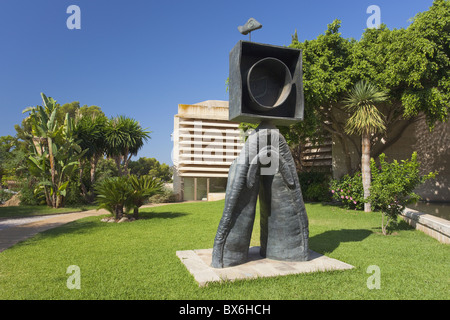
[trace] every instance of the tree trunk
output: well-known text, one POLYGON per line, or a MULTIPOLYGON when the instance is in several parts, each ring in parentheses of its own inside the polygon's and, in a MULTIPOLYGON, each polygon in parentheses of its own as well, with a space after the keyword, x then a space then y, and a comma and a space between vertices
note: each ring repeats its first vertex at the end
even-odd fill
POLYGON ((133 217, 137 220, 138 219, 139 209, 140 208, 136 207, 134 208, 133 217))
POLYGON ((56 180, 56 173, 54 160, 53 149, 53 142, 51 138, 47 138, 47 139, 49 154, 49 158, 51 170, 51 182, 53 190, 53 194, 51 196, 51 200, 52 206, 53 208, 57 208, 57 188, 55 180, 56 180))
POLYGON ((121 165, 121 156, 117 156, 117 155, 113 157, 116 164, 117 169, 118 171, 118 175, 119 177, 123 176, 121 165))
POLYGON ((100 155, 97 154, 93 156, 90 163, 91 164, 90 175, 91 185, 94 185, 95 179, 96 168, 99 160, 100 155))
POLYGON ((115 208, 115 218, 116 220, 120 220, 122 217, 124 212, 123 210, 123 206, 119 205, 116 205, 115 208))
POLYGON ((87 198, 87 191, 86 187, 83 182, 84 167, 83 166, 81 159, 79 159, 79 181, 82 193, 82 195, 86 200, 87 198))
MULTIPOLYGON (((362 152, 361 161, 362 177, 362 181, 364 193, 364 198, 366 201, 370 194, 371 177, 370 166, 370 136, 367 132, 362 135, 362 152)), ((364 207, 364 212, 371 212, 371 205, 369 202, 365 202, 364 207)))

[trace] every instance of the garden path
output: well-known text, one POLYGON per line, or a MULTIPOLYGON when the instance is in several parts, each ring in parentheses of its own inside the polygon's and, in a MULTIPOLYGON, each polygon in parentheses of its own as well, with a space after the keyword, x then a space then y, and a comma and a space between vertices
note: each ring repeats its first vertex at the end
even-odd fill
MULTIPOLYGON (((65 224, 85 217, 105 215, 109 214, 109 212, 103 209, 99 210, 90 210, 79 212, 54 215, 41 216, 21 218, 3 219, 0 220, 0 252, 1 252, 9 248, 15 244, 39 233, 65 224)), ((163 203, 161 204, 156 204, 146 205, 141 208, 171 204, 169 203, 163 203)))

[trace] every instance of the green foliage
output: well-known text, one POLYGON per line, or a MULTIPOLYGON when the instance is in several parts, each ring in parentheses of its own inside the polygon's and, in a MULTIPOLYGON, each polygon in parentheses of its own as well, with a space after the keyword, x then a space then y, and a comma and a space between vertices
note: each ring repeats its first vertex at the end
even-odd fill
MULTIPOLYGON (((384 24, 379 28, 366 29, 360 40, 344 39, 339 31, 341 20, 335 20, 328 26, 326 31, 315 39, 299 42, 297 34, 292 37, 291 47, 303 50, 303 79, 305 103, 305 120, 287 128, 299 137, 306 136, 314 137, 319 130, 325 130, 337 136, 347 149, 352 145, 345 130, 346 118, 352 116, 342 106, 342 102, 352 85, 361 80, 369 81, 388 95, 389 103, 384 103, 379 109, 383 115, 387 134, 404 119, 411 119, 423 112, 431 130, 437 121, 445 121, 448 117, 448 110, 450 103, 450 40, 448 36, 450 29, 450 1, 436 0, 429 10, 418 14, 407 28, 389 30, 384 24), (309 127, 316 128, 312 130, 304 130, 309 127)), ((380 154, 390 141, 385 137, 385 144, 380 143, 380 135, 372 137, 373 150, 380 154)), ((358 168, 358 163, 352 163, 351 158, 345 157, 345 164, 349 173, 358 168)), ((389 135, 395 141, 396 135, 389 135)))
POLYGON ((20 191, 19 194, 20 205, 36 205, 45 204, 45 195, 39 192, 35 192, 35 190, 39 190, 37 187, 37 183, 35 177, 28 177, 21 180, 19 186, 20 191))
POLYGON ((63 124, 59 124, 57 118, 57 114, 59 107, 54 99, 42 93, 43 106, 29 107, 22 112, 29 112, 32 138, 30 144, 31 153, 28 158, 28 164, 30 173, 38 179, 38 188, 35 192, 41 190, 44 194, 48 205, 54 208, 57 208, 64 205, 64 199, 71 174, 75 171, 79 159, 86 151, 81 149, 73 134, 73 122, 67 113, 63 124))
POLYGON ((0 204, 2 204, 11 198, 14 194, 9 190, 1 189, 0 187, 0 204))
POLYGON ((145 202, 150 197, 156 194, 161 194, 163 191, 163 182, 159 179, 154 178, 153 176, 145 175, 139 177, 135 175, 130 175, 128 181, 131 186, 133 190, 128 196, 126 205, 127 209, 134 209, 134 214, 135 218, 138 218, 138 213, 139 209, 145 202))
POLYGON ((175 193, 174 195, 173 191, 168 188, 163 188, 162 193, 156 194, 154 195, 149 198, 149 202, 155 204, 162 203, 166 203, 175 202, 176 200, 175 193))
POLYGON ((303 197, 305 201, 320 202, 330 201, 330 193, 328 189, 328 186, 330 178, 330 174, 323 172, 313 172, 315 171, 307 172, 306 171, 298 173, 299 180, 302 190, 303 197))
POLYGON ((403 160, 399 162, 395 160, 389 164, 386 160, 386 156, 382 153, 379 158, 379 167, 373 158, 371 160, 372 182, 371 193, 369 200, 377 206, 387 218, 386 223, 382 222, 382 228, 383 234, 386 234, 389 223, 397 221, 398 214, 401 214, 407 205, 420 199, 420 197, 414 191, 418 186, 427 180, 435 177, 438 172, 431 172, 425 175, 421 176, 419 172, 419 168, 420 164, 417 160, 417 153, 413 152, 410 160, 403 160))
POLYGON ((345 175, 340 179, 332 180, 330 184, 330 189, 332 194, 332 198, 337 201, 341 203, 345 208, 359 210, 363 209, 364 205, 364 196, 362 180, 361 172, 357 172, 353 175, 345 175))
POLYGON ((147 131, 147 129, 142 128, 138 121, 129 117, 120 116, 109 119, 106 125, 105 131, 106 153, 109 156, 115 159, 119 175, 127 174, 128 166, 131 156, 136 155, 143 146, 145 141, 149 140, 151 131, 147 131))
MULTIPOLYGON (((417 160, 417 153, 413 152, 410 160, 395 161, 387 163, 385 154, 381 154, 379 158, 379 165, 372 157, 371 162, 371 168, 372 178, 370 192, 370 196, 367 200, 371 203, 375 210, 379 210, 383 213, 382 228, 383 233, 386 234, 390 223, 395 223, 399 214, 401 214, 407 205, 420 199, 419 195, 414 192, 416 188, 427 180, 435 177, 438 172, 431 172, 425 175, 421 176, 419 170, 420 164, 417 160), (383 221, 386 216, 386 222, 383 221)), ((331 180, 330 187, 334 199, 343 204, 343 206, 349 209, 362 209, 365 202, 361 174, 362 173, 358 172, 353 175, 346 175, 338 180, 331 180)))
POLYGON ((360 79, 354 86, 349 93, 347 98, 344 100, 345 108, 351 112, 352 116, 347 121, 345 129, 348 134, 355 134, 362 135, 365 133, 370 134, 385 130, 386 129, 382 115, 375 105, 376 104, 384 101, 388 98, 385 93, 378 90, 378 88, 369 82, 360 79))
POLYGON ((173 173, 171 167, 165 163, 159 164, 161 163, 154 158, 141 157, 135 161, 130 161, 128 167, 130 170, 130 174, 133 174, 139 176, 149 175, 153 177, 157 178, 165 182, 171 182, 173 173))
POLYGON ((96 202, 98 206, 98 209, 105 209, 108 211, 118 219, 122 216, 124 212, 124 208, 127 202, 129 196, 133 191, 133 190, 129 182, 128 176, 122 176, 120 177, 113 177, 106 179, 97 185, 95 189, 97 195, 96 202))
POLYGON ((162 193, 163 186, 163 182, 150 176, 144 176, 138 177, 134 175, 128 176, 112 177, 104 180, 96 186, 95 190, 97 195, 96 202, 99 209, 106 209, 118 219, 124 214, 124 209, 130 210, 134 208, 134 212, 136 219, 138 214, 138 210, 145 202, 148 198, 156 194, 162 193))

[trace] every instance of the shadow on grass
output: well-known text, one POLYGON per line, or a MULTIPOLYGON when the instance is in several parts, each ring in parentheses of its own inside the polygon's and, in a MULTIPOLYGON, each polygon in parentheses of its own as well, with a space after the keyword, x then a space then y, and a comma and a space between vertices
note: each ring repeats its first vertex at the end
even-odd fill
POLYGON ((373 233, 372 231, 364 229, 343 229, 339 230, 332 230, 326 231, 322 233, 309 238, 309 244, 312 250, 319 252, 323 254, 332 252, 343 242, 354 242, 363 240, 373 233))
POLYGON ((148 211, 144 211, 139 213, 139 220, 150 219, 172 219, 188 215, 188 213, 176 212, 156 212, 148 211))
MULTIPOLYGON (((10 249, 18 248, 25 245, 34 245, 43 237, 57 237, 63 235, 74 234, 79 235, 93 233, 91 232, 99 229, 99 220, 103 217, 98 217, 93 221, 91 217, 90 220, 82 219, 62 224, 58 223, 50 224, 46 225, 42 231, 34 228, 30 228, 31 237, 30 241, 20 242, 10 249), (33 237, 37 232, 41 234, 37 237, 33 237)), ((138 221, 150 219, 173 219, 187 215, 187 213, 173 212, 140 212, 138 221)), ((106 222, 101 222, 101 225, 107 225, 111 226, 116 225, 116 226, 121 225, 116 223, 110 224, 106 222)), ((124 222, 123 224, 131 225, 135 222, 124 222)), ((29 227, 25 226, 21 227, 25 230, 29 227)))

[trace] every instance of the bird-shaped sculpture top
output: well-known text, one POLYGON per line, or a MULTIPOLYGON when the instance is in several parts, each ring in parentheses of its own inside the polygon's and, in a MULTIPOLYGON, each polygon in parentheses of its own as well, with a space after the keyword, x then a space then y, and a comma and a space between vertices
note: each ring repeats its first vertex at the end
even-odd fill
POLYGON ((253 18, 250 18, 244 26, 238 26, 238 29, 241 34, 246 35, 255 30, 262 28, 262 24, 257 21, 253 18))

